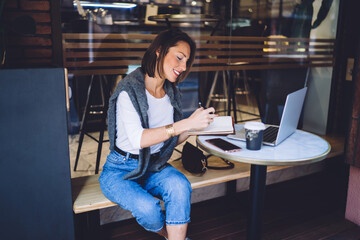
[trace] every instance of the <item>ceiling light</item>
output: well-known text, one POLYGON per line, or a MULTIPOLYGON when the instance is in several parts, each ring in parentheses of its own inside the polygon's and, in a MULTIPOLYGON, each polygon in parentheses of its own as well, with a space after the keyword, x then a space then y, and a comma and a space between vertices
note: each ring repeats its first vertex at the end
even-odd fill
MULTIPOLYGON (((83 7, 103 8, 123 8, 128 9, 136 7, 136 4, 132 3, 97 3, 85 1, 80 1, 80 5, 83 7)), ((76 6, 76 2, 74 0, 73 5, 76 6)))

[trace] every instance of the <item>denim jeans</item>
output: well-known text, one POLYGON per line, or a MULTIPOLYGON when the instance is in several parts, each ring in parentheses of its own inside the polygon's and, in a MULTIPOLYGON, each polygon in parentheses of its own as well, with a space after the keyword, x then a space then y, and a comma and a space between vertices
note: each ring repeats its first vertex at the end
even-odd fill
POLYGON ((149 231, 158 232, 163 228, 164 224, 171 225, 184 224, 190 222, 190 217, 191 195, 192 190, 189 182, 185 176, 175 168, 168 164, 161 172, 149 172, 139 179, 135 180, 124 180, 122 176, 138 167, 138 160, 126 157, 114 151, 111 151, 103 168, 99 181, 103 194, 111 201, 117 204, 123 208, 130 211, 140 225, 149 231), (162 212, 159 198, 165 202, 165 209, 166 217, 162 212))

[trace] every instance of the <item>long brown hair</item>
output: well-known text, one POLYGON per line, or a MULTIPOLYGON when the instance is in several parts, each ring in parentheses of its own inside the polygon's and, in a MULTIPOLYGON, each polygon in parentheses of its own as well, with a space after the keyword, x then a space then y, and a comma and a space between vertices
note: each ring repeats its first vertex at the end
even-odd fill
POLYGON ((196 45, 194 41, 184 32, 180 30, 175 28, 176 29, 170 29, 159 33, 150 46, 146 51, 142 60, 142 64, 141 68, 143 73, 147 74, 151 77, 155 77, 155 72, 156 70, 161 78, 163 75, 163 67, 164 59, 170 48, 177 45, 179 41, 183 41, 189 44, 190 48, 190 56, 186 64, 186 71, 182 72, 177 78, 176 83, 181 82, 186 77, 189 72, 195 57, 196 45), (156 50, 160 49, 159 57, 157 57, 156 50))

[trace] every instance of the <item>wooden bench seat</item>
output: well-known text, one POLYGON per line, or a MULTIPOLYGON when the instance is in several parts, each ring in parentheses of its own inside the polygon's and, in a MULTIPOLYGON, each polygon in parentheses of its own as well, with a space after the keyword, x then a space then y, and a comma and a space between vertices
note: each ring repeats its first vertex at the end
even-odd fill
MULTIPOLYGON (((95 175, 77 178, 72 179, 73 197, 74 202, 73 209, 75 214, 80 213, 108 207, 117 205, 110 201, 102 194, 98 180, 99 174, 95 175)), ((248 164, 235 163, 235 167, 233 169, 217 171, 215 170, 208 170, 205 174, 201 175, 193 174, 187 172, 182 166, 181 160, 175 162, 171 162, 171 164, 183 173, 189 180, 193 189, 199 188, 219 183, 226 182, 242 178, 245 178, 249 176, 249 171, 250 169, 248 164)))
MULTIPOLYGON (((98 180, 99 175, 93 175, 91 176, 81 177, 72 179, 73 203, 73 210, 75 214, 77 214, 105 208, 117 205, 110 201, 102 194, 98 180)), ((181 161, 170 162, 175 167, 184 174, 190 182, 193 189, 195 189, 221 183, 244 179, 247 181, 250 175, 250 165, 236 162, 234 169, 224 170, 209 170, 203 175, 192 174, 186 171, 183 167, 181 161)), ((325 163, 323 162, 307 165, 305 171, 293 171, 295 170, 303 168, 303 166, 269 166, 267 169, 269 179, 274 174, 282 172, 291 171, 291 175, 287 174, 279 174, 280 177, 275 180, 268 181, 267 184, 289 180, 289 178, 294 178, 320 171, 325 163)), ((330 144, 332 148, 328 158, 342 155, 344 152, 344 137, 328 136, 324 137, 330 144)), ((221 164, 221 161, 217 160, 214 157, 209 159, 210 165, 221 164)))

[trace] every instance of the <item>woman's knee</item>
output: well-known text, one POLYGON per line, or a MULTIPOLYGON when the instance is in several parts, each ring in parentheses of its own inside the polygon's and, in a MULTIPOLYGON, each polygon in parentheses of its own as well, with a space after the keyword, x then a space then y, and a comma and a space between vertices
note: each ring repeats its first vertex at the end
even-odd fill
POLYGON ((162 212, 161 206, 159 200, 154 198, 153 201, 149 201, 144 199, 140 200, 138 199, 136 204, 137 206, 132 212, 133 215, 136 219, 139 224, 147 230, 149 231, 156 232, 160 231, 164 225, 165 221, 165 218, 162 212))
POLYGON ((171 176, 170 175, 166 183, 167 194, 165 194, 173 200, 176 199, 182 199, 187 200, 191 198, 191 194, 192 190, 190 182, 188 180, 183 174, 179 173, 171 176))
POLYGON ((192 191, 190 183, 184 175, 180 173, 174 176, 169 177, 164 195, 163 194, 163 199, 165 203, 166 211, 166 225, 176 225, 185 224, 190 221, 191 197, 191 193, 192 191))

